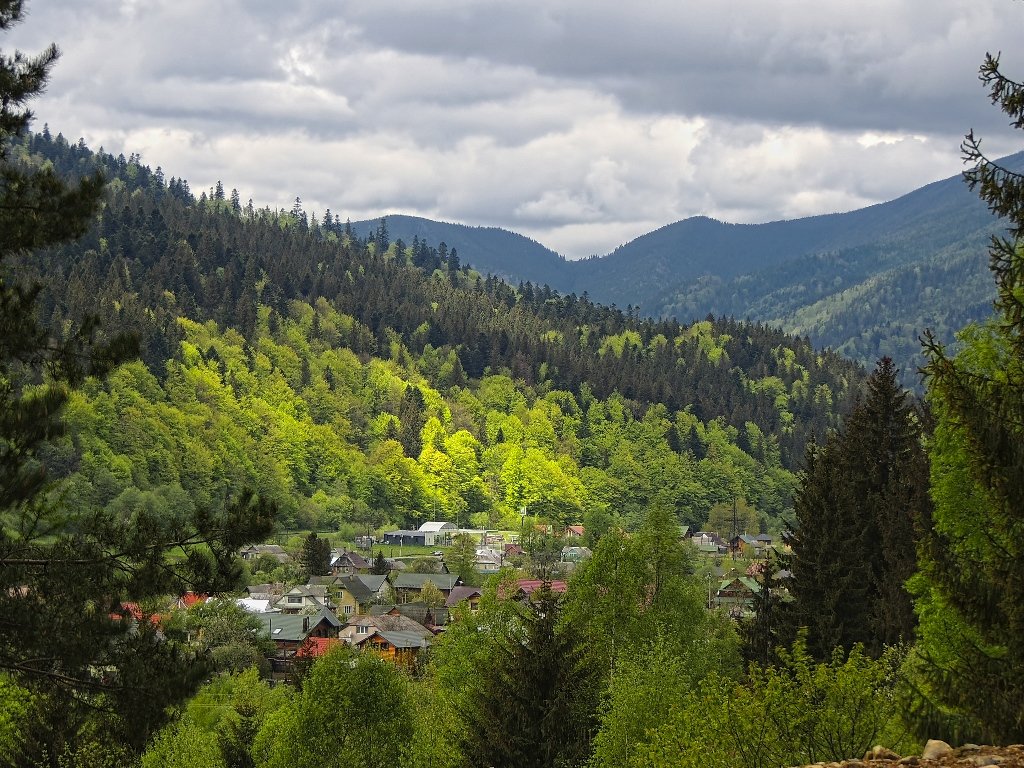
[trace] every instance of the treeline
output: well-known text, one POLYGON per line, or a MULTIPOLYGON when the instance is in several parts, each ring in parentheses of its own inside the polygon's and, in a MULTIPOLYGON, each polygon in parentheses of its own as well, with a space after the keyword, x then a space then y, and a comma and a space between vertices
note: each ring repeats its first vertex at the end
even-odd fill
POLYGON ((817 353, 807 342, 759 325, 723 320, 686 327, 674 322, 639 319, 634 311, 596 305, 585 296, 562 296, 548 288, 524 284, 515 288, 466 268, 473 254, 457 254, 441 244, 390 242, 385 221, 366 239, 357 238, 335 215, 307 216, 298 200, 292 211, 273 211, 242 204, 237 191, 225 192, 221 185, 196 197, 185 182, 145 167, 138 158, 97 154, 45 132, 24 137, 15 149, 25 162, 49 164, 71 178, 101 167, 109 179, 107 201, 95 226, 84 239, 55 249, 21 266, 25 281, 42 280, 47 286, 40 303, 44 322, 56 328, 98 308, 106 330, 130 330, 141 338, 143 360, 159 378, 183 337, 176 318, 215 322, 251 340, 256 332, 258 305, 284 318, 294 298, 312 304, 322 297, 337 311, 359 321, 341 343, 358 355, 388 357, 396 341, 414 356, 455 353, 459 364, 442 387, 502 371, 529 386, 548 386, 582 396, 585 388, 601 399, 617 392, 634 403, 637 417, 651 403, 662 403, 672 412, 686 408, 703 423, 720 417, 737 430, 752 421, 762 433, 777 435, 783 466, 796 468, 807 438, 835 426, 863 377, 861 369, 836 355, 817 353))

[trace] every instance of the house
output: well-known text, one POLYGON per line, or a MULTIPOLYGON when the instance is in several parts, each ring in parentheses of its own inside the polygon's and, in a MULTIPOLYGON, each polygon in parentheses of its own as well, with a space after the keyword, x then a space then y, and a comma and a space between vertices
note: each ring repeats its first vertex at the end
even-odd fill
POLYGON ((739 618, 752 609, 754 597, 761 592, 761 585, 754 577, 731 574, 721 580, 715 596, 715 603, 716 607, 726 608, 731 616, 739 618))
POLYGON ((342 575, 350 575, 369 572, 373 564, 358 553, 345 550, 337 550, 332 553, 332 558, 330 564, 331 575, 337 576, 342 575))
POLYGON ((376 631, 397 631, 418 633, 421 637, 428 638, 433 636, 433 632, 414 619, 399 613, 392 607, 381 607, 387 610, 380 613, 363 615, 351 618, 340 630, 339 637, 346 642, 352 645, 376 631))
POLYGON ((290 658, 309 637, 338 638, 342 623, 334 613, 325 607, 315 614, 307 615, 272 613, 258 614, 263 632, 275 642, 278 658, 290 658))
POLYGON ((428 647, 430 643, 428 639, 411 632, 374 630, 373 632, 355 641, 354 645, 361 650, 373 652, 403 667, 410 668, 414 666, 419 652, 428 647))
POLYGON ((415 622, 433 634, 438 634, 443 631, 449 620, 449 609, 444 605, 433 606, 417 601, 387 606, 374 606, 371 610, 372 615, 400 615, 415 622))
POLYGON ((567 582, 559 580, 551 580, 547 581, 539 579, 517 579, 512 590, 509 594, 500 595, 505 598, 517 600, 529 600, 535 592, 539 591, 546 583, 553 593, 559 595, 564 594, 567 590, 567 582))
POLYGON ((424 542, 426 546, 445 546, 450 545, 452 537, 457 530, 456 526, 451 522, 429 521, 423 523, 420 527, 417 532, 424 534, 424 542))
POLYGON ((329 607, 326 587, 321 585, 313 586, 295 586, 283 594, 274 604, 274 609, 286 614, 297 614, 303 612, 317 611, 323 608, 329 607))
POLYGON ((507 558, 522 556, 525 554, 525 550, 517 543, 509 543, 504 546, 504 557, 507 558))
POLYGON ((236 598, 235 603, 244 610, 250 613, 261 613, 280 612, 275 609, 271 600, 246 597, 247 598, 236 598))
POLYGON ((460 604, 465 603, 471 613, 476 613, 479 609, 480 602, 482 595, 482 591, 479 587, 463 586, 457 586, 452 589, 447 598, 445 605, 449 610, 460 604))
POLYGON ((565 537, 569 539, 580 539, 584 537, 585 533, 585 528, 581 525, 570 525, 566 527, 565 537))
POLYGON ((488 547, 481 547, 476 549, 474 564, 477 570, 483 573, 495 573, 500 570, 504 557, 504 553, 498 550, 488 547))
POLYGON ((391 597, 391 589, 386 576, 369 574, 311 577, 309 587, 325 587, 332 606, 336 613, 347 616, 366 613, 373 604, 388 601, 391 597))
POLYGON ((295 652, 295 657, 300 658, 318 658, 324 655, 333 647, 341 644, 342 641, 338 638, 324 637, 317 637, 309 636, 295 652))
POLYGON ((765 548, 771 547, 773 543, 773 538, 769 534, 763 533, 755 537, 756 541, 760 542, 761 546, 765 548))
POLYGON ((197 604, 206 602, 209 596, 204 594, 202 595, 189 591, 177 599, 174 606, 179 609, 187 609, 197 604))
POLYGON ((272 583, 256 584, 250 585, 245 588, 249 598, 276 601, 277 598, 283 594, 285 585, 279 582, 277 583, 272 583))
POLYGON ((721 554, 727 553, 728 545, 726 541, 720 537, 717 533, 705 531, 698 531, 693 534, 690 539, 698 549, 703 551, 703 548, 709 545, 716 546, 721 554))
POLYGON ((767 545, 756 537, 746 534, 736 536, 730 540, 729 545, 731 551, 737 554, 748 557, 760 557, 764 556, 767 550, 767 545))
POLYGON ((448 574, 400 573, 395 579, 393 587, 398 603, 417 601, 425 583, 431 582, 446 596, 450 593, 453 587, 461 585, 462 581, 458 575, 448 574))
POLYGON ((280 545, 270 544, 261 544, 257 545, 252 545, 242 549, 239 554, 242 559, 248 561, 256 561, 260 556, 265 555, 272 557, 280 563, 285 563, 290 562, 292 558, 280 545))
POLYGON ((589 548, 581 546, 567 546, 562 549, 561 554, 561 561, 564 562, 578 563, 591 557, 593 553, 589 548))
POLYGON ((385 545, 400 546, 426 546, 426 536, 425 532, 405 530, 386 531, 383 535, 383 540, 385 545))

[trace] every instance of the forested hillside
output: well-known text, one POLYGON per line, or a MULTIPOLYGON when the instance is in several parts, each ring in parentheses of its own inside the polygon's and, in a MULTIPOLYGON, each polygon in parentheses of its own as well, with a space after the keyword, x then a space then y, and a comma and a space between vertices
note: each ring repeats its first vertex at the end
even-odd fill
MULTIPOLYGON (((747 319, 809 337, 815 346, 828 347, 871 367, 881 356, 892 356, 904 370, 903 383, 918 387, 917 369, 922 363, 919 338, 927 328, 946 341, 965 324, 991 315, 990 280, 985 252, 990 235, 1001 231, 999 223, 958 176, 921 188, 893 201, 852 212, 752 225, 728 224, 701 216, 675 222, 625 244, 607 255, 572 263, 513 233, 443 224, 407 217, 394 217, 394 232, 430 231, 436 239, 462 243, 470 233, 485 244, 473 265, 518 281, 546 282, 557 289, 585 294, 597 301, 635 309, 642 316, 674 319, 686 323, 709 314, 747 319)), ((1024 168, 1024 153, 1002 160, 1006 168, 1024 168)), ((369 223, 361 221, 355 228, 365 230, 369 223)))
POLYGON ((152 505, 201 504, 243 484, 278 503, 284 526, 408 525, 427 517, 493 526, 517 520, 520 507, 563 525, 594 515, 632 527, 657 494, 685 524, 702 525, 715 505, 744 499, 770 528, 790 503, 794 472, 808 437, 834 426, 864 376, 856 365, 762 326, 722 321, 690 324, 647 320, 529 284, 518 289, 459 266, 474 257, 421 241, 391 241, 384 221, 365 242, 331 216, 255 209, 219 187, 195 199, 186 182, 149 169, 137 159, 99 155, 46 133, 28 137, 16 148, 25 162, 48 163, 70 177, 101 164, 109 179, 106 205, 87 237, 24 262, 21 272, 27 283, 45 277, 42 319, 59 329, 71 318, 98 310, 105 333, 129 329, 142 340, 142 360, 75 394, 68 408, 69 437, 52 448, 47 460, 76 504, 106 507, 145 499, 152 505))

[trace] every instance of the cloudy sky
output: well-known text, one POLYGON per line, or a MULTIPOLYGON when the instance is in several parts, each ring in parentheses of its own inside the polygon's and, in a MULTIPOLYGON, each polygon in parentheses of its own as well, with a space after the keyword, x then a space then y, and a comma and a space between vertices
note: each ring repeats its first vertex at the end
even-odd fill
POLYGON ((1024 79, 1024 4, 1005 0, 673 0, 443 0, 292 2, 241 0, 28 0, 26 22, 5 36, 1 47, 33 51, 54 40, 64 52, 45 95, 34 103, 37 124, 112 152, 139 152, 146 164, 187 179, 196 193, 220 181, 257 205, 289 208, 297 195, 309 212, 332 211, 353 220, 400 213, 515 230, 571 258, 600 254, 663 224, 700 214, 732 222, 759 222, 853 209, 893 198, 962 169, 957 146, 967 128, 977 129, 993 157, 1023 148, 976 78, 985 51, 1002 51, 1006 72, 1024 79))

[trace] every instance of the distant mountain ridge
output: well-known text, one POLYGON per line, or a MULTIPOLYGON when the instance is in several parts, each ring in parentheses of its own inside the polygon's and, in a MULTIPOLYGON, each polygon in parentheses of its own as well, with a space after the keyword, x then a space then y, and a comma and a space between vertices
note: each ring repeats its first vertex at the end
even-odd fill
MULTIPOLYGON (((891 355, 904 370, 905 383, 915 384, 920 352, 919 335, 928 327, 947 340, 964 324, 988 316, 994 291, 988 270, 987 241, 1002 229, 999 222, 957 175, 925 186, 892 201, 849 212, 759 224, 729 224, 700 216, 672 223, 625 244, 606 256, 570 262, 526 237, 495 228, 475 228, 403 216, 386 217, 391 237, 410 241, 415 234, 456 247, 462 262, 512 281, 547 284, 563 293, 588 294, 593 300, 622 307, 632 306, 643 315, 690 321, 711 314, 768 322, 871 365, 880 355, 891 355)), ((998 161, 1012 170, 1024 170, 1024 151, 998 161)), ((377 220, 353 224, 358 233, 376 224, 377 220)))

